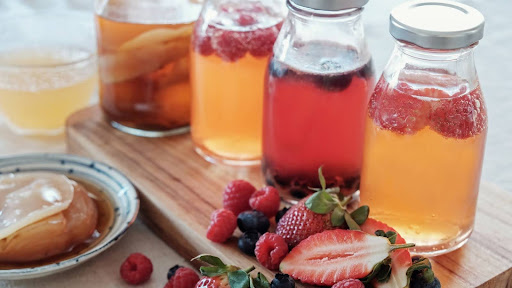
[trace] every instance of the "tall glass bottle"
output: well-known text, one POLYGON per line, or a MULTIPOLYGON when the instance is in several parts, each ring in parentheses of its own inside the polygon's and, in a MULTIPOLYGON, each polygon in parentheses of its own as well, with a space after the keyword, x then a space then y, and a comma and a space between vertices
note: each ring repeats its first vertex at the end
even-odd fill
POLYGON ((204 6, 199 20, 196 24, 192 42, 192 84, 193 92, 191 133, 197 152, 209 161, 235 165, 248 165, 260 163, 261 154, 262 106, 265 69, 284 17, 284 0, 208 0, 204 6))
POLYGON ((274 54, 269 65, 266 81, 264 104, 263 131, 263 171, 268 183, 279 188, 284 199, 293 201, 306 196, 313 192, 307 187, 319 187, 318 169, 321 165, 329 187, 339 187, 345 195, 358 190, 362 161, 365 113, 369 97, 374 85, 373 71, 365 37, 362 20, 363 7, 368 1, 344 1, 340 0, 326 1, 288 0, 287 4, 290 11, 274 47, 274 54))
POLYGON ((474 63, 473 50, 483 35, 484 18, 478 11, 466 5, 451 1, 410 1, 392 10, 390 32, 397 40, 395 48, 370 100, 366 123, 365 151, 360 195, 362 204, 368 204, 371 208, 371 215, 395 228, 409 242, 417 243, 412 252, 424 254, 438 255, 458 248, 466 242, 473 228, 487 128, 487 113, 474 63))

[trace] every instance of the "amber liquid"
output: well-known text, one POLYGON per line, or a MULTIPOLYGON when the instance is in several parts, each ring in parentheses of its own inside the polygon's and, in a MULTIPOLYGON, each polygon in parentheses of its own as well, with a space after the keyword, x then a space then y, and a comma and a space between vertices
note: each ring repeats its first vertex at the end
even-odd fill
POLYGON ((375 119, 369 113, 366 122, 365 150, 360 195, 361 203, 371 206, 371 216, 394 227, 407 241, 417 244, 411 251, 420 254, 438 255, 456 249, 465 243, 473 228, 487 130, 486 111, 479 87, 462 95, 442 98, 437 98, 429 89, 403 93, 384 88, 387 84, 382 79, 370 101, 381 116, 375 119), (423 115, 415 114, 416 118, 423 117, 422 124, 411 125, 411 129, 393 130, 405 123, 411 124, 413 115, 406 118, 408 122, 390 121, 395 115, 412 111, 413 102, 416 108, 423 103, 423 115), (439 108, 447 107, 445 113, 435 113, 439 108), (393 129, 389 129, 389 123, 394 123, 393 129), (402 102, 398 101, 398 97, 402 97, 402 102))
POLYGON ((64 261, 72 258, 84 253, 93 248, 102 241, 109 231, 108 229, 112 226, 114 218, 114 211, 110 201, 100 190, 99 188, 91 184, 73 179, 84 187, 89 193, 90 197, 96 205, 98 213, 98 219, 95 231, 93 233, 89 239, 84 242, 74 246, 67 252, 44 259, 25 263, 0 263, 0 270, 18 269, 39 267, 64 261))
POLYGON ((189 80, 189 49, 193 23, 177 24, 140 24, 114 21, 100 16, 96 16, 98 43, 101 106, 107 118, 111 121, 126 127, 149 131, 168 131, 189 126, 190 120, 190 106, 191 90, 189 80))

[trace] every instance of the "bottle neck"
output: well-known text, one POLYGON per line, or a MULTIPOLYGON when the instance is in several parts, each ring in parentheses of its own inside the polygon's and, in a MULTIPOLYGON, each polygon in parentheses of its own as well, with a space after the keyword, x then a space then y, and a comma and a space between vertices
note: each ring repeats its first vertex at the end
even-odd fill
POLYGON ((476 44, 465 48, 450 50, 442 50, 426 49, 407 42, 397 41, 392 56, 385 69, 384 74, 388 82, 394 82, 403 81, 399 78, 407 77, 431 79, 433 85, 440 84, 441 86, 443 81, 463 83, 470 89, 475 89, 478 85, 478 78, 474 61, 474 48, 476 44))
POLYGON ((320 58, 325 59, 339 57, 342 49, 345 51, 350 50, 356 63, 351 63, 354 67, 346 67, 349 68, 355 68, 366 64, 370 59, 370 54, 366 42, 362 17, 363 8, 357 8, 335 11, 329 11, 310 9, 296 4, 292 1, 288 0, 287 4, 290 12, 282 28, 274 49, 274 57, 283 62, 288 62, 286 58, 301 58, 308 62, 315 61, 319 61, 320 58), (301 53, 297 53, 300 49, 301 53))

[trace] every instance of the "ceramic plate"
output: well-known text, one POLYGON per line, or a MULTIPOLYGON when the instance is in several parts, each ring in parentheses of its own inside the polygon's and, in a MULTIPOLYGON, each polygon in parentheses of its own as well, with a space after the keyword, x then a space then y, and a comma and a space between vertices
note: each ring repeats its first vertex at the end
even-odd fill
POLYGON ((45 276, 66 270, 76 266, 88 260, 104 251, 120 239, 135 220, 139 209, 139 200, 135 189, 128 179, 119 171, 108 165, 82 157, 63 154, 30 154, 26 155, 0 158, 0 174, 41 171, 61 173, 77 180, 92 184, 100 189, 111 202, 114 212, 114 219, 112 224, 108 229, 107 235, 97 244, 93 247, 79 255, 53 264, 31 268, 0 270, 0 279, 9 280, 33 278, 45 276))

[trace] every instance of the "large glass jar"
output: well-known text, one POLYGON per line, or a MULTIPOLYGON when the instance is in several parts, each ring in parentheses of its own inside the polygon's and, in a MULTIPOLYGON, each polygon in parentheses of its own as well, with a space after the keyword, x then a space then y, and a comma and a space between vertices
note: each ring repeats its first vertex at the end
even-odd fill
POLYGON ((278 187, 283 198, 290 201, 305 197, 313 192, 308 187, 319 187, 318 168, 322 166, 328 187, 339 187, 344 194, 350 194, 358 190, 362 162, 365 113, 369 97, 374 85, 374 81, 371 57, 367 47, 362 20, 362 12, 367 0, 355 1, 320 1, 288 0, 289 13, 274 47, 274 54, 270 62, 266 82, 264 103, 263 136, 263 170, 268 184, 278 187))
POLYGON ((264 77, 269 58, 283 20, 285 9, 284 0, 207 0, 195 28, 192 44, 192 70, 193 98, 191 131, 196 151, 209 161, 234 165, 247 165, 258 164, 261 158, 262 116, 264 77))
POLYGON ((448 252, 461 246, 466 242, 473 228, 474 219, 487 131, 487 118, 486 109, 474 63, 473 50, 483 35, 484 18, 477 10, 462 4, 450 1, 410 1, 394 9, 391 15, 391 33, 397 40, 396 46, 370 100, 366 122, 365 151, 360 195, 361 203, 371 206, 371 215, 395 228, 409 242, 417 243, 411 250, 416 253, 436 255, 448 252))
POLYGON ((190 109, 191 89, 189 81, 189 47, 194 24, 200 12, 201 5, 197 0, 96 0, 96 21, 99 59, 100 97, 101 106, 107 119, 115 127, 125 132, 141 136, 154 137, 163 136, 186 132, 190 121, 190 109))

